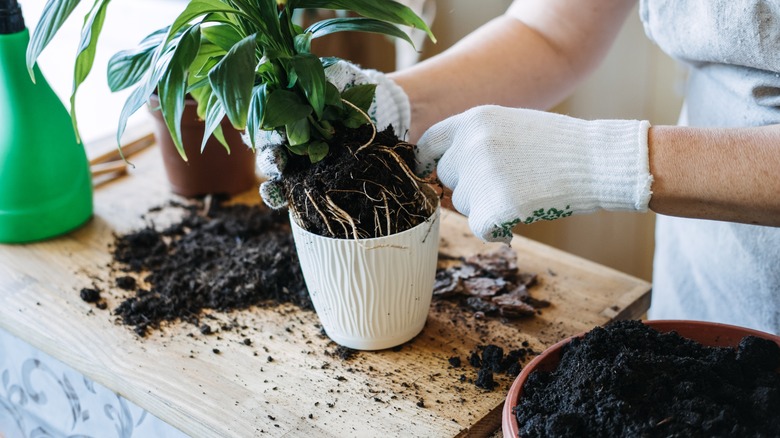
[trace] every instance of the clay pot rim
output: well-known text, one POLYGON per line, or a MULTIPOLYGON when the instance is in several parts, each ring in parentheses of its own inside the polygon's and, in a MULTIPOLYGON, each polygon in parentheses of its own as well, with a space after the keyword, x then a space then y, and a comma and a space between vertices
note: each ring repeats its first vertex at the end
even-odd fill
MULTIPOLYGON (((751 335, 775 341, 780 347, 780 336, 744 327, 712 322, 688 320, 646 320, 642 322, 652 328, 664 333, 672 331, 679 331, 681 336, 691 339, 686 333, 691 331, 712 334, 712 341, 708 342, 697 339, 693 339, 705 345, 718 346, 737 346, 732 342, 727 342, 723 337, 728 335, 737 342, 744 336, 751 335)), ((506 397, 502 411, 502 430, 505 437, 517 437, 519 433, 519 427, 512 411, 521 393, 521 389, 531 372, 553 355, 560 354, 562 347, 574 339, 583 337, 587 332, 583 332, 560 341, 549 347, 525 366, 511 386, 506 397)))

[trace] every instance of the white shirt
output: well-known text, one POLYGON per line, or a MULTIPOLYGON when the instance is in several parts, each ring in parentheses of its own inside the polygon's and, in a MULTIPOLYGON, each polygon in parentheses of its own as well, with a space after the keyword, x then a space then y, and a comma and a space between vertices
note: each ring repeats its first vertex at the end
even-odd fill
MULTIPOLYGON (((667 53, 690 66, 684 113, 679 121, 683 125, 721 127, 755 126, 780 123, 780 2, 774 0, 641 0, 640 13, 647 35, 667 53)), ((690 319, 712 321, 748 327, 780 335, 780 228, 660 216, 657 221, 652 304, 649 315, 653 319, 690 319)))

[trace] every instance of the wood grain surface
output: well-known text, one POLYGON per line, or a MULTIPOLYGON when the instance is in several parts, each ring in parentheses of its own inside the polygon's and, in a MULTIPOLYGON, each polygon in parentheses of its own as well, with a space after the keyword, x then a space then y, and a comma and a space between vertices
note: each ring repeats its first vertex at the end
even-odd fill
MULTIPOLYGON (((249 309, 228 314, 212 312, 213 326, 231 325, 235 328, 205 336, 194 326, 177 321, 145 338, 138 338, 130 328, 119 323, 111 312, 127 294, 120 290, 103 290, 109 310, 101 310, 79 299, 80 288, 111 282, 109 246, 115 235, 143 227, 147 210, 171 199, 156 146, 134 156, 128 174, 96 187, 94 217, 82 228, 55 239, 27 245, 0 245, 0 327, 125 397, 184 432, 194 437, 311 436, 321 437, 404 436, 424 437, 489 436, 500 427, 500 410, 512 377, 497 374, 498 387, 490 392, 475 387, 476 370, 467 364, 466 357, 480 345, 495 344, 507 351, 527 343, 537 352, 561 339, 619 318, 638 318, 649 308, 649 283, 518 236, 512 242, 521 271, 539 275, 539 284, 530 290, 533 297, 549 300, 553 305, 534 318, 509 321, 488 318, 476 320, 471 313, 447 304, 432 306, 424 332, 400 348, 376 352, 360 352, 346 360, 334 355, 337 346, 321 334, 316 314, 289 305, 249 309), (453 369, 447 359, 458 355, 465 365, 453 369)), ((498 245, 485 244, 473 237, 464 218, 450 211, 442 215, 441 254, 463 256, 494 250, 498 245)), ((241 197, 241 202, 259 202, 254 191, 241 197)))

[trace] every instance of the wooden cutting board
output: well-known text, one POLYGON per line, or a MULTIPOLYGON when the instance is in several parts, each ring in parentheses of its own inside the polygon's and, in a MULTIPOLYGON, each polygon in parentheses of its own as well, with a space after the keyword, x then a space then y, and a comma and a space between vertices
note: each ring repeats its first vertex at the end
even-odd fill
MULTIPOLYGON (((553 305, 533 318, 505 321, 494 318, 475 319, 472 313, 448 304, 433 306, 423 333, 400 348, 377 352, 360 352, 348 359, 337 357, 336 346, 320 333, 316 314, 289 305, 213 315, 216 320, 237 328, 206 336, 187 323, 173 323, 141 340, 130 328, 118 323, 110 311, 125 297, 123 290, 104 291, 110 310, 100 310, 80 299, 79 290, 99 281, 108 281, 109 246, 115 233, 124 233, 144 226, 143 213, 171 199, 156 147, 136 155, 128 175, 96 187, 94 218, 82 228, 60 238, 28 245, 0 245, 0 327, 130 400, 189 435, 201 437, 300 436, 306 434, 319 437, 371 436, 416 436, 423 437, 488 436, 500 427, 500 410, 512 377, 495 375, 499 386, 488 392, 473 385, 478 370, 467 364, 467 356, 480 345, 495 344, 506 351, 526 345, 538 352, 561 339, 616 319, 641 317, 649 306, 650 283, 518 236, 512 242, 522 272, 537 274, 540 282, 530 290, 533 297, 550 301, 553 305), (458 356, 464 365, 455 369, 447 359, 458 356)), ((442 214, 441 253, 457 257, 492 251, 499 245, 485 244, 472 236, 465 219, 453 211, 442 214)), ((240 198, 246 202, 259 202, 254 190, 240 198)))

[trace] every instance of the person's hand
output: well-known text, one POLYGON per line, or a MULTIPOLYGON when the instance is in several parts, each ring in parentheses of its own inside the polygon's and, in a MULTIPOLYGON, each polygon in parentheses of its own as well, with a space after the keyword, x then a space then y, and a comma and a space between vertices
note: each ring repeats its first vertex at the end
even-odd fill
MULTIPOLYGON (((410 125, 410 106, 408 97, 401 87, 396 84, 383 73, 375 70, 365 70, 346 61, 341 60, 325 68, 326 79, 334 84, 340 92, 355 85, 371 83, 377 85, 374 99, 368 113, 378 130, 381 131, 392 125, 394 131, 399 138, 405 138, 410 125)), ((258 151, 256 157, 257 171, 268 179, 260 185, 260 193, 263 200, 269 207, 276 209, 286 207, 286 200, 282 185, 279 180, 287 162, 287 152, 283 144, 284 140, 278 133, 271 131, 260 131, 255 134, 255 144, 258 151)), ((249 143, 246 137, 245 142, 249 143)))
POLYGON ((495 106, 480 106, 444 120, 427 130, 418 143, 418 175, 426 176, 436 169, 441 183, 453 190, 452 201, 454 207, 469 218, 469 225, 475 235, 486 241, 510 242, 515 224, 528 224, 541 220, 551 220, 600 209, 646 211, 650 198, 652 177, 649 172, 647 137, 649 126, 647 121, 623 120, 607 120, 587 121, 552 113, 495 106))

